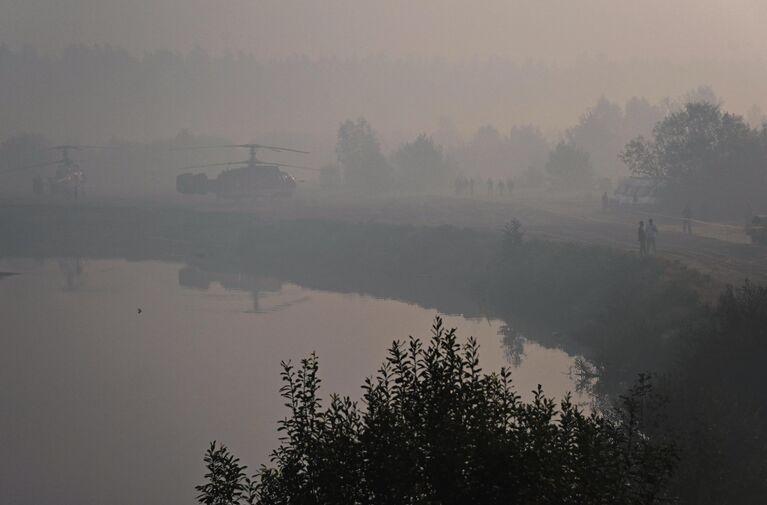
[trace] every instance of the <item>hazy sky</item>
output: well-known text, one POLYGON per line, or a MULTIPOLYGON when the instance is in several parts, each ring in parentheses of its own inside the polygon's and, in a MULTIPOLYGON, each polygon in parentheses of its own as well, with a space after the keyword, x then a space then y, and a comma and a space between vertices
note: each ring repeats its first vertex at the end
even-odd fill
POLYGON ((188 49, 197 45, 214 52, 245 50, 260 57, 309 56, 345 56, 385 53, 391 56, 435 56, 452 59, 497 57, 569 62, 581 55, 603 54, 612 59, 643 57, 671 59, 708 58, 753 58, 767 54, 767 39, 762 31, 767 24, 767 1, 751 0, 353 0, 0 0, 0 40, 13 44, 30 44, 49 51, 72 43, 111 43, 137 52, 155 48, 188 49))

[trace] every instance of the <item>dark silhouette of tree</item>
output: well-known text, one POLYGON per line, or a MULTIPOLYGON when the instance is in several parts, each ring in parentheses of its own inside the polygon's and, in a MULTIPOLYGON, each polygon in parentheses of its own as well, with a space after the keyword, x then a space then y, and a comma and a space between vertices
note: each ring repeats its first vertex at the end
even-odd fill
POLYGON ((663 428, 678 441, 680 460, 672 488, 684 503, 707 505, 726 503, 762 503, 767 495, 767 417, 764 412, 767 401, 767 367, 767 287, 746 282, 740 289, 728 288, 707 316, 694 320, 681 339, 674 366, 658 383, 659 390, 669 398, 666 421, 663 428))
POLYGON ((220 505, 253 504, 256 490, 251 479, 246 476, 245 471, 247 467, 239 464, 239 459, 231 454, 225 445, 219 445, 214 441, 210 445, 205 455, 204 460, 208 471, 205 475, 205 484, 194 487, 199 494, 197 498, 198 502, 205 505, 220 505))
MULTIPOLYGON (((612 418, 583 414, 567 397, 558 404, 545 396, 539 386, 528 404, 513 391, 509 370, 486 374, 480 369, 477 342, 471 338, 461 346, 454 330, 446 330, 437 317, 427 346, 417 339, 394 343, 377 375, 364 381, 363 410, 348 398, 332 395, 329 406, 323 409, 319 395, 318 359, 313 355, 303 360, 299 369, 284 363, 282 394, 291 414, 279 424, 283 442, 272 456, 273 467, 262 468, 257 477, 257 504, 372 504, 433 503, 454 504, 534 503, 539 504, 590 503, 659 504, 674 461, 671 446, 648 439, 639 429, 649 388, 645 382, 630 394, 612 418)), ((220 486, 226 494, 232 486, 220 486)))
POLYGON ((339 165, 342 169, 345 183, 350 187, 372 193, 382 191, 390 188, 392 183, 392 170, 381 150, 378 140, 370 124, 364 118, 360 118, 355 121, 348 120, 341 124, 338 131, 338 140, 336 148, 336 153, 339 165))
POLYGON ((545 137, 539 128, 533 125, 519 125, 511 128, 507 141, 507 147, 509 162, 511 166, 511 172, 505 175, 517 177, 530 167, 534 167, 539 170, 544 167, 549 151, 549 145, 545 137))
POLYGON ((667 181, 667 197, 676 201, 686 200, 696 202, 701 206, 714 209, 734 206, 740 214, 744 199, 757 201, 766 188, 765 167, 767 160, 767 145, 764 141, 764 133, 753 129, 739 116, 722 111, 719 105, 706 102, 687 103, 684 108, 669 115, 655 126, 651 140, 640 136, 629 142, 619 156, 634 174, 661 178, 667 181))
POLYGON ((402 145, 392 156, 393 164, 396 168, 396 173, 398 180, 405 188, 419 191, 439 189, 449 182, 455 171, 443 153, 442 147, 435 144, 431 137, 421 133, 414 141, 402 145))
POLYGON ((594 180, 594 173, 588 153, 575 145, 563 142, 561 142, 549 153, 549 158, 546 164, 546 170, 554 187, 561 188, 589 188, 593 186, 594 180))

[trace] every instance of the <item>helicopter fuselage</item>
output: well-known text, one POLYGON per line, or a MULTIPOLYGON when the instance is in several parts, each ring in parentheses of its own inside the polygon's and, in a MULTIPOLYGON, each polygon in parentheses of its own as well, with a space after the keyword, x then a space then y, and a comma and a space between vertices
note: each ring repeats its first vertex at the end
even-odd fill
POLYGON ((224 198, 281 197, 292 196, 296 188, 296 180, 290 175, 282 171, 277 166, 267 165, 247 165, 242 167, 229 169, 222 172, 214 179, 209 178, 206 174, 195 174, 189 173, 179 175, 176 180, 176 190, 183 194, 214 194, 218 197, 224 198))
POLYGON ((50 194, 54 194, 72 195, 77 197, 78 193, 82 193, 84 188, 85 178, 84 173, 75 165, 58 168, 53 176, 48 177, 48 183, 50 194))

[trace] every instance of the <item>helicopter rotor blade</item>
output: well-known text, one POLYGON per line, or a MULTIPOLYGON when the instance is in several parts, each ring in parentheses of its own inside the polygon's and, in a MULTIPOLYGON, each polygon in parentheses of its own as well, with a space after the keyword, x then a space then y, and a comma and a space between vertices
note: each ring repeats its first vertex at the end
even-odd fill
POLYGON ((234 162, 218 163, 198 165, 183 167, 178 170, 187 170, 207 168, 216 167, 226 166, 239 165, 244 165, 248 164, 248 161, 242 161, 238 162, 234 162))
POLYGON ((291 152, 305 154, 309 154, 309 152, 290 148, 289 148, 251 143, 249 144, 229 144, 215 145, 193 146, 174 147, 172 150, 208 149, 213 148, 238 148, 261 149, 265 149, 280 152, 291 152))
POLYGON ((295 149, 276 146, 272 146, 252 143, 250 144, 241 144, 234 147, 250 148, 261 149, 265 149, 274 151, 279 152, 291 152, 305 154, 309 154, 309 152, 295 149))
MULTIPOLYGON (((252 163, 248 160, 244 161, 230 162, 206 164, 183 167, 178 170, 187 170, 209 168, 218 167, 235 166, 237 165, 248 166, 252 163)), ((319 170, 317 168, 294 165, 275 162, 258 161, 253 164, 256 166, 273 166, 306 170, 317 171, 319 170)))
POLYGON ((186 150, 204 149, 219 148, 238 147, 240 146, 226 145, 204 145, 202 146, 188 146, 172 147, 169 149, 173 151, 186 150))
POLYGON ((120 149, 120 146, 110 146, 88 145, 57 145, 55 146, 48 147, 49 150, 71 150, 94 149, 120 149))
POLYGON ((320 169, 309 167, 288 164, 273 162, 268 162, 260 161, 255 164, 259 165, 274 166, 289 168, 301 169, 304 170, 317 171, 320 169))

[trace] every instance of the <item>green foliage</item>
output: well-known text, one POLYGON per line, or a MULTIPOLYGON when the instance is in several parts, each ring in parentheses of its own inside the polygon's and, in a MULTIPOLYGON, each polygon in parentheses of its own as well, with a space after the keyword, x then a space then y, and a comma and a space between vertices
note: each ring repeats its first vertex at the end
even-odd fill
POLYGON ((546 170, 551 179, 553 186, 561 189, 578 188, 589 188, 593 186, 594 180, 594 174, 588 153, 576 146, 569 143, 561 142, 549 153, 549 158, 546 164, 546 170))
MULTIPOLYGON (((395 342, 377 375, 364 381, 363 410, 348 398, 332 396, 328 408, 321 407, 317 359, 315 355, 303 360, 298 370, 283 362, 283 394, 291 415, 280 423, 283 441, 272 457, 273 467, 263 468, 258 475, 256 503, 263 504, 438 504, 534 503, 539 504, 594 503, 649 504, 662 502, 664 487, 674 465, 672 446, 650 440, 639 430, 642 404, 650 389, 646 386, 631 393, 613 419, 581 412, 567 397, 557 405, 538 388, 528 404, 513 391, 509 370, 486 374, 480 369, 477 342, 471 338, 461 346, 454 330, 446 330, 437 317, 427 346, 412 337, 407 343, 395 342)), ((226 495, 229 500, 229 487, 219 486, 226 495)))

